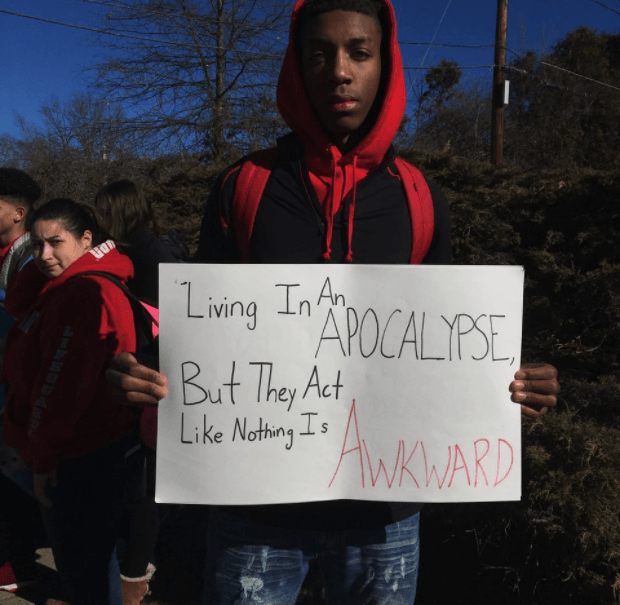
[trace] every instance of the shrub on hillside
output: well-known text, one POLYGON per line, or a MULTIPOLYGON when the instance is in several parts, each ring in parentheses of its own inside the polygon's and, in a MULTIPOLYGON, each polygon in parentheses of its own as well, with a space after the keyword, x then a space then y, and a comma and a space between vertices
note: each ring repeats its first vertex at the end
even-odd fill
MULTIPOLYGON (((446 156, 412 156, 428 177, 439 183, 450 200, 456 264, 517 264, 525 266, 523 361, 549 361, 559 368, 562 387, 558 408, 534 422, 524 419, 523 440, 524 495, 522 503, 427 507, 425 532, 438 548, 433 556, 439 559, 452 549, 467 564, 455 567, 454 585, 471 586, 472 576, 479 579, 461 603, 492 603, 508 591, 511 597, 501 601, 527 604, 558 602, 605 604, 619 602, 620 556, 620 471, 617 464, 620 454, 620 348, 620 254, 617 243, 620 235, 620 178, 613 174, 554 170, 535 172, 473 163, 446 156)), ((444 602, 437 594, 437 580, 421 575, 421 605, 425 605, 425 590, 435 590, 432 603, 444 602)), ((433 577, 433 567, 424 572, 433 577)))

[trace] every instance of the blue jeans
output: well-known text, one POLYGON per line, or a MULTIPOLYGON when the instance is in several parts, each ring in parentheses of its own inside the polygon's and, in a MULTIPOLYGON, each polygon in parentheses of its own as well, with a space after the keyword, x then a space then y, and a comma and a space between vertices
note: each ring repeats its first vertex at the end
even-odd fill
POLYGON ((125 502, 133 497, 135 486, 140 485, 144 470, 144 458, 137 435, 130 434, 103 448, 82 456, 62 461, 57 468, 57 487, 48 490, 54 505, 48 508, 41 506, 42 517, 49 537, 57 569, 68 591, 71 605, 122 605, 119 564, 116 555, 116 545, 119 532, 120 515, 125 502))
POLYGON ((415 598, 419 559, 419 513, 405 520, 383 527, 357 530, 323 531, 294 530, 262 526, 238 519, 215 507, 210 514, 207 562, 203 605, 294 605, 308 570, 310 559, 316 559, 320 565, 328 602, 333 605, 413 605, 415 598))

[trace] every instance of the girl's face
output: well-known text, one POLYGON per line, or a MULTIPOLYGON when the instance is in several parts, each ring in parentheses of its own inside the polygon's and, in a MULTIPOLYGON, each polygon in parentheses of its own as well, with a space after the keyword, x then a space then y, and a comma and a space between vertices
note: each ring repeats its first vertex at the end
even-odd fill
POLYGON ((34 250, 34 260, 39 270, 50 279, 58 276, 76 260, 92 248, 92 232, 87 229, 80 238, 76 238, 72 233, 66 230, 62 221, 54 220, 39 220, 34 224, 31 234, 31 239, 34 250))

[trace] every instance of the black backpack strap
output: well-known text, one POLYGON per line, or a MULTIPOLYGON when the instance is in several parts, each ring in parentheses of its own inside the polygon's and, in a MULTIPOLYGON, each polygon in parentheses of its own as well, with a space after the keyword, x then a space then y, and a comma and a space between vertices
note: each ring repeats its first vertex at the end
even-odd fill
POLYGON ((89 276, 94 276, 103 278, 111 282, 115 285, 124 293, 130 304, 133 312, 134 320, 134 324, 136 331, 136 347, 138 352, 144 349, 154 341, 153 330, 153 326, 156 322, 155 320, 145 307, 140 299, 132 292, 116 277, 110 273, 97 271, 87 271, 77 274, 69 279, 74 279, 78 277, 89 276))

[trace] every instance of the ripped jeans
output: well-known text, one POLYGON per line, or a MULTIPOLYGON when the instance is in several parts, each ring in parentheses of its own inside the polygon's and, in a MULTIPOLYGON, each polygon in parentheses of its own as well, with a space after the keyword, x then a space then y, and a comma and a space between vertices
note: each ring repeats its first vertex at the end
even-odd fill
POLYGON ((262 526, 238 519, 215 507, 210 514, 207 562, 203 605, 294 605, 308 570, 310 559, 317 559, 322 573, 327 600, 330 605, 413 605, 415 598, 419 559, 419 513, 402 521, 383 527, 357 530, 327 531, 294 530, 262 526))

